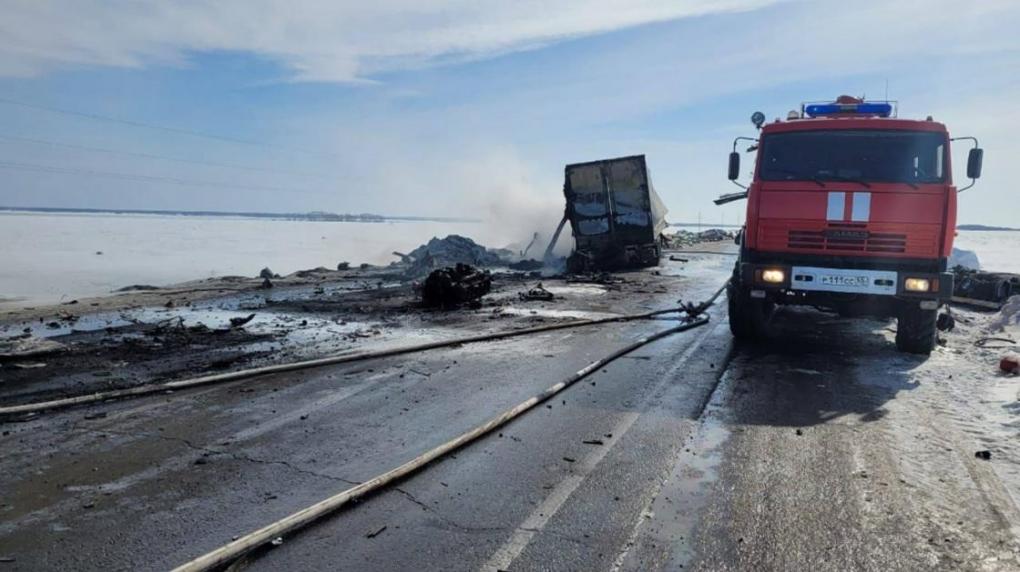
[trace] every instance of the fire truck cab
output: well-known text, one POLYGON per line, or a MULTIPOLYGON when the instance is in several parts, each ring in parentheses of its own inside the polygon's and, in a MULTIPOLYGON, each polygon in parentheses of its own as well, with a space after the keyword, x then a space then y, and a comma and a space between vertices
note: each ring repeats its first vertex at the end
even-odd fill
POLYGON ((968 157, 967 176, 972 182, 959 191, 953 184, 949 134, 944 124, 931 120, 897 119, 894 102, 873 102, 841 95, 835 102, 804 104, 784 121, 765 124, 764 115, 756 111, 751 120, 760 131, 758 138, 737 137, 729 158, 729 179, 746 190, 719 198, 717 204, 747 198, 746 224, 738 235, 739 255, 728 289, 730 328, 736 338, 751 339, 769 335, 776 308, 782 305, 808 305, 836 311, 845 316, 871 315, 897 318, 896 346, 902 351, 928 354, 936 343, 937 309, 951 297, 954 276, 946 270, 955 234, 958 193, 980 176, 983 154, 975 138, 968 157), (748 152, 757 152, 752 179, 746 187, 738 182, 741 161, 736 145, 749 140, 748 152))

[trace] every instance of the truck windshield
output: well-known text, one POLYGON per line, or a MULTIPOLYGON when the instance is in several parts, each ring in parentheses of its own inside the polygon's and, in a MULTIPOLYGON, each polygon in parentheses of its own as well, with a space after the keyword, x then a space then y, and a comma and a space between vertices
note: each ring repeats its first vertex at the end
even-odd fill
POLYGON ((759 179, 769 181, 783 181, 787 180, 881 182, 914 184, 944 182, 944 172, 946 143, 945 134, 934 132, 876 130, 820 130, 771 134, 763 138, 759 179))

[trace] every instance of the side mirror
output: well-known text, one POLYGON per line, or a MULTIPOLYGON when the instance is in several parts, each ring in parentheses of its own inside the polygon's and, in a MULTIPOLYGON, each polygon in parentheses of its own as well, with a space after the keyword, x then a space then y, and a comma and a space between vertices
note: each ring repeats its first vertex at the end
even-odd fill
MULTIPOLYGON (((975 147, 969 151, 967 166, 967 177, 971 179, 977 179, 981 176, 983 157, 983 149, 975 147)), ((731 159, 731 173, 732 171, 732 157, 731 159)))
MULTIPOLYGON (((735 151, 730 153, 729 157, 728 172, 728 180, 734 181, 738 178, 740 167, 740 155, 735 151)), ((978 171, 980 171, 980 157, 978 163, 978 171)), ((970 169, 970 165, 968 165, 968 173, 970 169)), ((971 156, 973 159, 973 150, 971 156)))

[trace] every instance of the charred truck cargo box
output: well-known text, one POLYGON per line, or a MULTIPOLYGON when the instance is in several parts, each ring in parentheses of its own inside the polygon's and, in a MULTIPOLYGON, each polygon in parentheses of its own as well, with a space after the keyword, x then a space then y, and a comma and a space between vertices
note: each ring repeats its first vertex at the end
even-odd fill
POLYGON ((567 261, 569 271, 575 272, 646 267, 658 265, 660 254, 659 236, 666 226, 665 217, 667 210, 654 190, 643 155, 566 165, 564 191, 566 201, 566 217, 570 223, 576 246, 567 261))

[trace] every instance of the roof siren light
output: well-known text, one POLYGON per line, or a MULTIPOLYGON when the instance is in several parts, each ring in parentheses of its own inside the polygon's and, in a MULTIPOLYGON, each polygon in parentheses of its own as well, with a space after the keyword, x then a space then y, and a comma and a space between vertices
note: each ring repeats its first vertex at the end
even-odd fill
POLYGON ((866 102, 861 99, 843 95, 838 98, 834 103, 809 104, 804 107, 804 114, 811 117, 817 117, 847 115, 890 117, 893 112, 892 102, 866 102))

